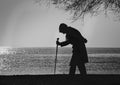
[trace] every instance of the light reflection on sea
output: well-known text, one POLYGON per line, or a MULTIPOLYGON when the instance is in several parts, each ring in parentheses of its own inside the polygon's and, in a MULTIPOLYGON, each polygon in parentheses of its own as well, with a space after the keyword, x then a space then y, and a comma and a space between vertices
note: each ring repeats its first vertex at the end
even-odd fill
MULTIPOLYGON (((42 74, 52 74, 54 73, 55 59, 55 55, 54 53, 48 54, 50 53, 44 54, 46 53, 42 54, 38 53, 38 51, 33 51, 29 53, 25 53, 25 51, 23 50, 15 51, 17 50, 12 50, 12 48, 6 48, 8 49, 3 48, 5 49, 0 49, 0 75, 20 75, 29 74, 33 75, 42 74)), ((86 64, 87 73, 90 74, 120 74, 120 55, 118 52, 117 54, 115 53, 109 54, 108 52, 107 54, 103 53, 98 54, 90 53, 92 54, 88 54, 89 58, 89 63, 86 64)), ((58 54, 57 62, 56 73, 59 74, 68 74, 69 70, 69 63, 71 58, 71 54, 58 54)), ((78 69, 76 73, 79 73, 78 69)))

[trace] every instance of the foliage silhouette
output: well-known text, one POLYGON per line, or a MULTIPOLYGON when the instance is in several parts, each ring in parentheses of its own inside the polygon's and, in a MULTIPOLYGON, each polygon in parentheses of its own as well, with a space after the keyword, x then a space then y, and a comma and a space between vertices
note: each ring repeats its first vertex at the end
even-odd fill
POLYGON ((116 14, 116 16, 120 17, 120 0, 35 0, 37 4, 38 3, 41 3, 39 4, 43 3, 43 1, 48 4, 51 4, 56 6, 56 7, 64 9, 66 11, 71 11, 69 12, 73 13, 73 18, 71 19, 76 20, 80 18, 84 18, 84 16, 88 14, 93 15, 91 16, 97 15, 101 13, 101 11, 105 13, 107 16, 108 12, 112 12, 112 13, 116 14))

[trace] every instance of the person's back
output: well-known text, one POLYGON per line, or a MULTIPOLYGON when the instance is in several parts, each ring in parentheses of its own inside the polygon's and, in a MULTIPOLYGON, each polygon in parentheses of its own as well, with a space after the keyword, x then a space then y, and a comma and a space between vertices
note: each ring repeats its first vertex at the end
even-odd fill
POLYGON ((87 41, 81 34, 77 29, 70 27, 68 27, 69 31, 67 34, 68 35, 72 37, 71 39, 75 40, 76 41, 77 39, 77 42, 82 43, 87 43, 87 41))
POLYGON ((73 45, 73 49, 74 48, 78 49, 76 48, 80 49, 81 47, 81 45, 85 44, 87 41, 81 34, 77 29, 70 27, 68 27, 69 30, 66 34, 66 38, 69 39, 70 43, 73 45))

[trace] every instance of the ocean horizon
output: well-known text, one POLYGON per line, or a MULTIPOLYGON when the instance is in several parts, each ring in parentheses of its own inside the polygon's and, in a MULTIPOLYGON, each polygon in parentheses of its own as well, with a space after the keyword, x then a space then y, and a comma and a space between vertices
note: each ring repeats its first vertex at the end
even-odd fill
MULTIPOLYGON (((55 58, 56 52, 56 48, 54 47, 31 47, 27 48, 9 48, 1 49, 0 52, 0 75, 27 75, 25 74, 34 75, 39 75, 54 74, 55 58)), ((120 48, 87 48, 87 51, 89 59, 89 63, 86 64, 87 73, 90 74, 120 74, 120 48)), ((57 63, 56 70, 56 74, 68 74, 69 72, 69 64, 72 54, 72 48, 70 47, 64 47, 58 49, 57 63)), ((77 69, 76 74, 80 73, 79 72, 77 67, 77 69)))

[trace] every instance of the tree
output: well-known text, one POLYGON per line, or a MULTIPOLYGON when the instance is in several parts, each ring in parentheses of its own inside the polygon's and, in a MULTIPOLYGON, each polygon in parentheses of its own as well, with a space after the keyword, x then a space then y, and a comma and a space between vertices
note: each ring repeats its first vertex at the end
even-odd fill
POLYGON ((85 15, 89 14, 93 16, 93 15, 97 15, 101 12, 104 12, 107 16, 108 12, 111 12, 117 15, 118 16, 120 16, 120 0, 36 0, 37 3, 41 3, 42 1, 46 1, 46 3, 48 3, 56 6, 56 7, 64 9, 66 11, 71 11, 69 12, 73 13, 73 20, 76 20, 80 18, 84 18, 85 15))

